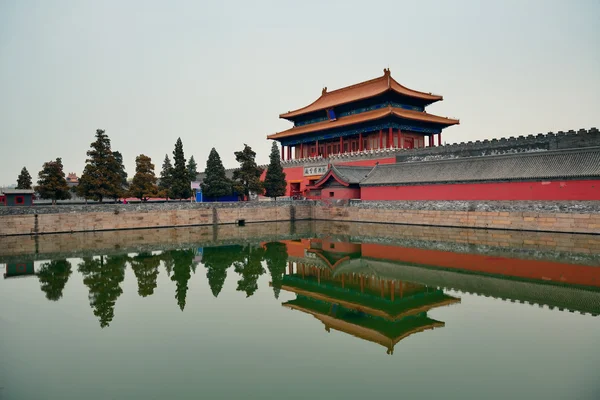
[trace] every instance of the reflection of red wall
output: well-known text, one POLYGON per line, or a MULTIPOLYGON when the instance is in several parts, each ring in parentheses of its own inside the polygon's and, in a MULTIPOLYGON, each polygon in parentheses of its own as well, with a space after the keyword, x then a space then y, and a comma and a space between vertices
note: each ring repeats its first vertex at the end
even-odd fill
MULTIPOLYGON (((304 167, 300 166, 288 167, 284 166, 284 171, 286 175, 286 180, 288 183, 286 190, 286 196, 290 196, 290 181, 300 181, 300 190, 304 191, 308 183, 309 179, 319 179, 321 176, 304 177, 304 167)), ((336 163, 336 165, 368 166, 373 166, 378 162, 381 164, 388 164, 395 163, 395 157, 389 157, 391 158, 386 158, 371 160, 359 160, 346 162, 336 163)), ((261 180, 264 180, 266 172, 266 168, 261 176, 261 180)), ((358 198, 361 196, 356 196, 354 197, 336 197, 339 198, 358 198)), ((323 160, 322 165, 328 164, 328 160, 323 160)))
POLYGON ((465 184, 445 184, 423 185, 367 187, 361 187, 361 195, 363 200, 600 200, 600 180, 574 180, 570 181, 516 182, 481 183, 465 184))
POLYGON ((587 266, 537 260, 528 260, 488 256, 477 254, 465 254, 442 251, 411 248, 374 244, 362 244, 362 256, 371 258, 458 269, 530 279, 559 282, 600 287, 600 268, 587 266))

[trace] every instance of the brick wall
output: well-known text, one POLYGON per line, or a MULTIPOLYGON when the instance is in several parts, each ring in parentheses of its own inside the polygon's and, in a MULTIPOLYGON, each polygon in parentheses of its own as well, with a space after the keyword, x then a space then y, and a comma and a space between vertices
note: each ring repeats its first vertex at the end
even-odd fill
MULTIPOLYGON (((383 208, 380 203, 369 204, 369 202, 363 202, 358 205, 337 205, 317 204, 313 211, 313 218, 317 220, 326 220, 418 225, 503 229, 600 234, 600 214, 593 205, 590 210, 579 212, 569 209, 564 212, 557 212, 550 210, 537 210, 532 205, 524 206, 524 210, 504 210, 500 207, 496 210, 468 210, 474 206, 460 202, 460 207, 453 206, 451 202, 443 202, 450 205, 445 209, 417 209, 405 207, 409 202, 387 202, 383 208)), ((428 202, 412 202, 426 207, 428 202)))
POLYGON ((310 213, 310 202, 282 202, 275 204, 268 202, 249 202, 247 203, 215 203, 211 205, 186 203, 135 205, 101 205, 46 207, 14 207, 0 210, 5 212, 0 215, 0 236, 9 235, 84 232, 95 231, 205 225, 222 224, 234 224, 239 220, 245 220, 245 223, 309 219, 310 213))
POLYGON ((346 202, 333 204, 299 201, 295 202, 278 202, 216 203, 211 205, 183 203, 156 205, 104 205, 41 207, 14 207, 0 208, 0 236, 132 229, 223 224, 233 224, 242 219, 247 223, 277 221, 310 220, 348 221, 399 224, 540 231, 600 234, 600 202, 488 202, 446 201, 346 202))

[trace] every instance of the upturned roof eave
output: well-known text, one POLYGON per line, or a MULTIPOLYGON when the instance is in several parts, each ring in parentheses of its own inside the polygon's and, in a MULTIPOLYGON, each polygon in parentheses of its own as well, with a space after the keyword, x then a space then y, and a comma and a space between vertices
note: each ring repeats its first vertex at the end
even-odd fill
POLYGON ((334 121, 324 121, 298 127, 293 127, 287 130, 268 135, 266 139, 276 140, 276 139, 317 132, 360 123, 374 121, 390 116, 394 116, 412 121, 416 121, 440 125, 446 127, 460 124, 460 120, 440 116, 423 112, 415 112, 415 114, 407 114, 409 111, 390 106, 389 107, 369 111, 340 118, 334 121))
POLYGON ((279 118, 291 120, 290 119, 306 114, 325 110, 329 108, 351 103, 356 101, 368 99, 382 94, 389 91, 392 91, 405 96, 426 101, 428 105, 443 100, 443 96, 414 90, 400 84, 395 79, 391 77, 391 73, 389 69, 384 69, 384 75, 379 77, 352 85, 340 88, 330 92, 326 92, 326 87, 323 91, 321 96, 311 103, 304 107, 295 110, 280 114, 279 118), (338 95, 345 92, 350 92, 366 86, 380 83, 384 86, 369 95, 350 97, 346 100, 328 105, 320 106, 315 107, 321 100, 332 95, 338 95))

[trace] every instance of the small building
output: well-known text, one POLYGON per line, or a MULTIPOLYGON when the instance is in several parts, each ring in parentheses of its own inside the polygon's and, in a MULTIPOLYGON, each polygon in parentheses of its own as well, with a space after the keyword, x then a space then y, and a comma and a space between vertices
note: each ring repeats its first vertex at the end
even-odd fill
POLYGON ((4 197, 3 204, 6 206, 29 206, 33 205, 33 200, 34 190, 28 189, 4 189, 2 194, 4 197))
POLYGON ((323 176, 312 185, 307 186, 307 197, 311 199, 320 199, 324 200, 331 199, 361 199, 361 194, 359 184, 363 180, 370 174, 374 167, 371 167, 331 165, 323 176))

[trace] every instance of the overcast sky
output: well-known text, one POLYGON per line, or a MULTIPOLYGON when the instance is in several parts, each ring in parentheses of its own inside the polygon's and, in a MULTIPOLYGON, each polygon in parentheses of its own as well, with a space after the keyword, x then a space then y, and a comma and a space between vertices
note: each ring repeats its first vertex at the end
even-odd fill
POLYGON ((193 155, 203 171, 210 148, 216 147, 227 168, 236 166, 233 153, 247 143, 256 150, 258 163, 267 163, 270 144, 265 135, 289 128, 291 123, 277 118, 280 113, 307 105, 319 96, 324 85, 331 90, 382 75, 383 68, 390 67, 393 77, 402 84, 417 90, 442 94, 445 100, 428 108, 429 113, 460 118, 461 124, 444 130, 443 141, 453 142, 600 126, 600 4, 599 0, 555 1, 431 1, 351 1, 172 1, 0 0, 0 185, 14 183, 21 168, 26 166, 35 180, 43 162, 62 156, 66 172, 82 173, 88 148, 98 127, 106 130, 114 149, 123 153, 128 174, 133 177, 135 157, 142 153, 151 157, 158 173, 165 154, 171 156, 177 136, 182 138, 186 158, 193 155))

